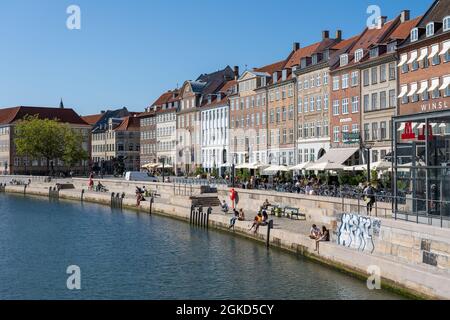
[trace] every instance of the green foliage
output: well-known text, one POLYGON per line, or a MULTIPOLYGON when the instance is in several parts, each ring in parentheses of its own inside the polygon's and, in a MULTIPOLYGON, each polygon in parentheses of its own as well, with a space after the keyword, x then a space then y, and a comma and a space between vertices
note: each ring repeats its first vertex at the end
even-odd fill
POLYGON ((52 120, 48 119, 39 119, 38 116, 26 116, 24 119, 18 122, 15 127, 15 137, 14 141, 18 155, 36 159, 42 158, 46 159, 48 170, 50 161, 54 159, 59 160, 63 160, 70 167, 82 160, 88 159, 88 153, 82 147, 82 136, 67 126, 61 123, 56 119, 52 120))
POLYGON ((196 176, 201 175, 199 176, 203 175, 204 171, 202 166, 201 165, 197 167, 196 167, 194 175, 196 176))
POLYGON ((397 182, 397 186, 398 190, 403 191, 405 191, 406 190, 408 186, 407 182, 406 182, 402 180, 398 180, 397 182))
POLYGON ((242 181, 248 181, 250 178, 250 171, 247 169, 240 169, 242 170, 238 170, 236 176, 237 174, 238 179, 242 181))

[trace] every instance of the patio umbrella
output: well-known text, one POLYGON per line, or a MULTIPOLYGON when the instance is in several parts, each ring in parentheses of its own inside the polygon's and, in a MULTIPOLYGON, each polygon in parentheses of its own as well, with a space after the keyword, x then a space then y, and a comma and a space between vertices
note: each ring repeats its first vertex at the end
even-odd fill
POLYGON ((152 169, 157 167, 159 165, 156 163, 147 163, 149 164, 144 164, 142 167, 142 168, 147 169, 152 169))
POLYGON ((169 169, 174 168, 170 165, 164 165, 163 167, 163 164, 158 164, 157 168, 160 169, 164 168, 165 169, 169 169))
POLYGON ((310 161, 308 162, 302 163, 295 166, 290 167, 289 170, 291 171, 304 170, 309 168, 310 166, 315 164, 315 163, 310 161))
POLYGON ((371 169, 374 170, 384 170, 388 169, 392 167, 392 163, 388 161, 386 161, 382 160, 384 161, 380 161, 372 163, 371 164, 371 169))
POLYGON ((262 171, 265 173, 283 172, 286 172, 290 170, 285 166, 281 165, 274 165, 270 166, 262 171))
POLYGON ((344 168, 344 171, 363 171, 367 169, 367 166, 363 165, 358 165, 354 166, 349 166, 344 168))
POLYGON ((321 171, 328 171, 341 170, 345 169, 345 166, 337 163, 329 162, 331 161, 328 161, 324 162, 320 162, 310 166, 309 168, 308 166, 308 170, 321 171))

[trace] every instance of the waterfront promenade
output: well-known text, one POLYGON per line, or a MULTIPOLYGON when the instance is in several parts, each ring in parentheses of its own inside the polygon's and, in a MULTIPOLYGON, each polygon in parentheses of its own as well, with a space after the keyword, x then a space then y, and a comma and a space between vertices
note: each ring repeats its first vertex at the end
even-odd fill
MULTIPOLYGON (((245 209, 247 221, 237 221, 234 232, 228 229, 231 216, 222 214, 218 208, 214 209, 209 221, 209 227, 229 232, 233 232, 237 235, 265 243, 267 235, 267 227, 261 227, 256 235, 249 230, 258 207, 266 197, 272 202, 276 201, 298 207, 306 211, 306 221, 301 221, 274 217, 274 228, 270 234, 269 242, 271 247, 277 247, 312 259, 358 276, 366 282, 369 268, 374 266, 379 269, 384 286, 420 297, 450 299, 450 233, 449 229, 398 221, 388 218, 377 218, 381 225, 380 232, 373 240, 374 246, 373 251, 359 250, 338 244, 336 238, 338 234, 339 220, 338 212, 342 209, 337 201, 336 205, 312 198, 280 194, 272 195, 249 190, 236 190, 240 196, 239 206, 245 209), (332 242, 320 244, 320 252, 315 252, 315 242, 309 238, 309 229, 314 222, 319 226, 325 225, 332 230, 332 242), (430 255, 436 259, 436 265, 424 264, 424 257, 430 255)), ((102 183, 112 192, 126 193, 123 206, 137 210, 143 213, 150 213, 149 202, 143 202, 137 208, 134 193, 135 187, 146 185, 150 191, 155 191, 161 196, 156 198, 153 207, 153 213, 167 216, 181 220, 189 221, 191 201, 191 194, 200 195, 200 188, 192 190, 189 195, 180 195, 173 185, 158 183, 138 183, 104 179, 102 183)), ((87 191, 87 179, 74 179, 66 181, 74 184, 75 189, 59 191, 59 197, 63 199, 89 201, 110 205, 111 194, 87 191)), ((34 181, 26 189, 27 195, 48 196, 48 187, 55 187, 55 182, 34 181)), ((19 194, 24 192, 24 186, 7 186, 5 191, 19 194)), ((227 190, 218 190, 216 196, 223 200, 228 198, 227 190)))

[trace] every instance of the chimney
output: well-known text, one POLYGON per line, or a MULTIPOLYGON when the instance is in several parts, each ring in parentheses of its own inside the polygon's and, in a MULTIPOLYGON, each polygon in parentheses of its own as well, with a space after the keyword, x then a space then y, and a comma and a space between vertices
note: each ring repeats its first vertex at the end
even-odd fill
POLYGON ((293 45, 293 50, 294 52, 300 49, 300 43, 296 42, 294 42, 293 45))
POLYGON ((239 66, 234 66, 234 75, 236 81, 239 77, 239 66))
POLYGON ((329 39, 329 32, 328 30, 324 30, 323 32, 322 30, 322 40, 329 39))
POLYGON ((410 10, 403 10, 401 13, 400 17, 401 23, 403 23, 410 20, 410 10))
POLYGON ((380 19, 380 27, 383 27, 387 21, 387 16, 381 16, 380 19))
POLYGON ((101 110, 101 114, 105 114, 107 112, 105 110, 101 110))
POLYGON ((336 40, 341 41, 342 39, 342 30, 336 30, 336 40))

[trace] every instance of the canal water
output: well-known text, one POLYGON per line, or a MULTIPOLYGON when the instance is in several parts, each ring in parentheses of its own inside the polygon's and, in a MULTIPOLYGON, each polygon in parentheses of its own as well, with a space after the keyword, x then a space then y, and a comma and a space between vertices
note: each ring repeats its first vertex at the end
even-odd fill
POLYGON ((370 291, 363 282, 312 262, 278 250, 268 250, 261 244, 221 232, 193 229, 187 223, 156 216, 140 215, 131 211, 113 211, 106 206, 65 201, 51 202, 47 199, 0 194, 0 299, 237 299, 399 299, 400 297, 385 291, 370 291), (79 266, 81 271, 81 291, 67 290, 67 268, 73 265, 79 266))

